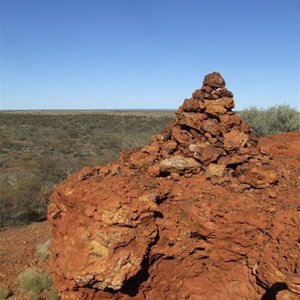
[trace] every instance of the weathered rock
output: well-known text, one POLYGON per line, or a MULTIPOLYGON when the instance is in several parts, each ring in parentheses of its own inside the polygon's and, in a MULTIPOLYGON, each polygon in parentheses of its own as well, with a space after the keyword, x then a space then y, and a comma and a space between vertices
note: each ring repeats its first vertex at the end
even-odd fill
POLYGON ((203 120, 207 119, 208 118, 206 114, 202 113, 194 114, 183 113, 177 117, 178 123, 182 126, 187 126, 191 128, 193 128, 197 130, 201 130, 200 129, 203 125, 203 120))
POLYGON ((180 130, 180 128, 176 127, 175 126, 172 130, 172 136, 178 143, 183 144, 187 143, 191 138, 191 134, 186 130, 180 130))
POLYGON ((287 290, 285 290, 279 291, 277 294, 276 291, 277 291, 276 288, 279 289, 280 287, 285 288, 284 282, 283 284, 275 286, 274 289, 274 294, 276 294, 276 300, 300 300, 299 295, 296 294, 287 290))
POLYGON ((210 100, 212 101, 205 100, 204 103, 206 105, 218 106, 228 109, 226 110, 230 110, 234 108, 234 102, 232 98, 225 97, 223 98, 219 98, 216 100, 210 100))
POLYGON ((226 151, 230 151, 235 150, 239 148, 243 148, 246 144, 249 138, 247 134, 244 133, 237 130, 233 130, 228 133, 225 133, 224 136, 224 148, 226 151))
POLYGON ((215 119, 207 119, 209 120, 204 120, 202 123, 202 130, 206 131, 204 132, 209 132, 210 134, 214 136, 218 135, 221 131, 221 128, 217 120, 215 119))
POLYGON ((197 112, 200 108, 200 104, 199 100, 191 98, 192 99, 185 99, 183 103, 182 108, 183 111, 192 112, 197 112))
POLYGON ((225 170, 226 166, 221 164, 218 164, 210 163, 206 169, 206 178, 211 179, 209 178, 216 177, 220 177, 224 175, 225 170))
MULTIPOLYGON (((201 89, 202 94, 208 93, 212 95, 212 94, 214 90, 213 88, 207 85, 203 85, 201 89)), ((197 89, 196 91, 198 91, 197 89)))
POLYGON ((238 177, 240 182, 243 183, 249 184, 254 187, 257 188, 264 188, 276 183, 279 179, 279 174, 274 170, 269 167, 271 166, 265 165, 259 165, 252 163, 248 163, 238 166, 237 171, 236 173, 238 177))
POLYGON ((224 97, 233 98, 233 96, 232 92, 229 91, 224 87, 220 88, 218 88, 212 92, 213 95, 217 95, 219 99, 220 98, 224 97))
MULTIPOLYGON (((240 126, 242 132, 246 134, 248 134, 250 131, 250 127, 248 123, 246 122, 242 122, 241 124, 241 128, 240 126)), ((265 154, 267 154, 266 152, 265 154)))
POLYGON ((129 161, 130 166, 133 168, 140 168, 144 166, 149 166, 153 165, 156 158, 155 156, 148 155, 147 153, 140 151, 142 152, 136 152, 131 155, 129 161))
POLYGON ((219 116, 224 114, 228 110, 222 106, 221 105, 207 104, 206 107, 205 113, 209 115, 215 116, 219 116))
POLYGON ((153 141, 152 143, 142 148, 141 151, 148 154, 156 156, 160 149, 160 146, 158 142, 157 141, 153 141))
POLYGON ((221 75, 219 74, 221 73, 214 72, 213 73, 206 75, 204 79, 203 84, 204 86, 208 86, 214 88, 220 88, 225 87, 225 81, 221 75))
POLYGON ((174 171, 179 172, 183 172, 191 170, 195 170, 200 167, 200 164, 196 160, 192 158, 188 158, 177 155, 172 157, 171 158, 162 160, 159 165, 161 171, 164 172, 170 172, 174 171))
POLYGON ((158 208, 153 194, 137 194, 138 186, 133 181, 128 185, 125 178, 118 181, 118 190, 112 195, 112 183, 108 176, 94 186, 101 187, 101 202, 96 203, 95 198, 99 197, 99 190, 94 188, 89 189, 88 197, 80 184, 71 189, 63 185, 58 187, 49 208, 49 214, 52 220, 57 220, 58 224, 74 224, 78 222, 83 225, 72 227, 72 234, 62 235, 58 234, 51 244, 60 272, 64 276, 63 280, 57 273, 56 283, 57 289, 64 289, 66 282, 70 282, 70 286, 84 287, 89 286, 95 289, 103 290, 107 288, 117 290, 121 288, 125 280, 135 275, 140 271, 143 258, 147 253, 150 244, 154 241, 157 234, 157 229, 153 217, 158 208), (84 200, 84 205, 80 210, 80 215, 76 216, 69 212, 70 206, 76 206, 77 196, 84 200), (60 247, 64 247, 57 254, 54 250, 60 247), (136 197, 134 204, 129 200, 136 197), (146 225, 145 229, 141 224, 146 225))
POLYGON ((199 100, 203 100, 204 98, 204 94, 203 96, 202 90, 199 89, 195 91, 192 95, 193 98, 199 100))
POLYGON ((234 126, 240 125, 241 124, 241 120, 239 116, 236 114, 225 114, 220 116, 220 119, 223 132, 227 132, 234 126))
POLYGON ((242 154, 236 155, 236 153, 232 153, 234 154, 229 154, 225 156, 222 156, 218 161, 218 162, 227 166, 235 166, 235 167, 249 160, 250 156, 246 153, 247 154, 242 154))
POLYGON ((177 143, 175 141, 171 140, 168 141, 167 141, 161 146, 161 150, 167 152, 165 153, 170 154, 175 151, 177 147, 177 143))
POLYGON ((222 154, 223 150, 219 148, 213 146, 207 143, 203 144, 201 144, 197 147, 197 151, 195 153, 195 158, 196 158, 201 161, 201 163, 205 166, 207 166, 209 163, 214 162, 218 159, 221 154, 222 154))
POLYGON ((256 273, 259 280, 266 286, 270 287, 279 283, 285 283, 287 289, 296 294, 300 295, 300 268, 298 258, 299 260, 299 244, 300 222, 300 212, 290 208, 279 211, 275 214, 273 226, 269 232, 270 236, 270 243, 266 244, 263 248, 259 258, 260 263, 258 264, 256 273), (274 249, 280 253, 280 256, 274 255, 274 249))
POLYGON ((300 270, 299 265, 299 206, 289 200, 299 196, 298 171, 294 168, 292 174, 277 168, 285 163, 276 164, 263 144, 258 146, 258 139, 231 109, 235 106, 233 100, 225 86, 225 81, 218 72, 205 76, 203 87, 195 91, 192 99, 186 99, 176 114, 176 119, 168 124, 162 134, 154 136, 148 145, 136 150, 124 150, 116 163, 94 168, 87 168, 69 177, 55 189, 49 206, 48 217, 52 232, 50 263, 55 287, 59 292, 63 300, 138 299, 238 299, 249 300, 266 298, 279 281, 284 283, 289 294, 279 295, 285 297, 298 292, 300 270), (285 198, 287 192, 293 193, 294 197, 285 198))

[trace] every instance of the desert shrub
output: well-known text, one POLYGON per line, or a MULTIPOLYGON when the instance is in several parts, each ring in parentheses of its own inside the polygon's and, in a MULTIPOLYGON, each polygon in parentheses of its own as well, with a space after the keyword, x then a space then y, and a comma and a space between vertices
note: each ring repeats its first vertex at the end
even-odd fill
POLYGON ((43 243, 41 243, 37 245, 35 250, 35 254, 37 258, 43 261, 46 261, 48 259, 49 255, 50 240, 48 240, 43 243))
POLYGON ((49 197, 52 191, 52 186, 48 186, 47 183, 42 182, 42 179, 33 175, 29 176, 23 173, 23 175, 4 179, 0 183, 0 227, 10 225, 14 223, 23 222, 27 223, 36 220, 45 214, 47 207, 49 197))
POLYGON ((296 131, 300 130, 300 116, 296 109, 288 105, 284 104, 271 107, 267 109, 260 109, 255 107, 251 107, 244 110, 240 112, 240 116, 244 121, 248 122, 253 132, 259 135, 264 136, 284 132, 296 131))
POLYGON ((41 291, 45 289, 49 289, 52 285, 52 280, 51 275, 47 274, 45 274, 41 271, 37 269, 33 268, 28 268, 19 274, 19 280, 21 288, 26 291, 32 293, 30 294, 36 295, 40 294, 41 291))
POLYGON ((0 300, 2 300, 6 299, 10 296, 10 292, 9 289, 5 288, 0 288, 0 300))
POLYGON ((286 132, 296 131, 300 130, 300 116, 296 109, 291 107, 288 105, 279 105, 270 108, 266 110, 266 118, 268 121, 269 126, 271 133, 286 132))
POLYGON ((248 122, 253 132, 263 136, 268 134, 268 129, 267 120, 266 120, 264 115, 264 111, 255 107, 251 107, 244 110, 240 113, 241 118, 245 121, 248 122))

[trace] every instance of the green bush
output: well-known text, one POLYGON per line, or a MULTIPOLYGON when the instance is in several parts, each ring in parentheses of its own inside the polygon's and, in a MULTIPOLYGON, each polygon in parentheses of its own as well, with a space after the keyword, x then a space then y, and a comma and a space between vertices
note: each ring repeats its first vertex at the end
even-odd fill
POLYGON ((29 268, 20 273, 19 278, 20 285, 22 289, 34 295, 38 295, 42 290, 50 288, 52 285, 52 280, 51 275, 45 274, 39 270, 38 270, 34 268, 29 268))
POLYGON ((241 111, 240 116, 244 121, 248 122, 253 132, 259 135, 264 136, 278 133, 296 131, 300 131, 300 116, 296 109, 288 105, 284 104, 271 107, 267 109, 259 109, 255 107, 251 107, 241 111))

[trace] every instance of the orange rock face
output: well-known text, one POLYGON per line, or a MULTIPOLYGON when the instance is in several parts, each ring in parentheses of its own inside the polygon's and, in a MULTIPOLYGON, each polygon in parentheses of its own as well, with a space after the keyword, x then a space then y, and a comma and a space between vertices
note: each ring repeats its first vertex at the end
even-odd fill
POLYGON ((232 93, 225 88, 225 81, 219 73, 212 73, 205 77, 202 88, 195 91, 192 98, 186 99, 176 114, 176 119, 168 125, 162 134, 153 137, 149 145, 134 151, 123 151, 118 161, 110 165, 84 169, 71 176, 58 186, 52 197, 48 213, 52 234, 50 263, 53 274, 54 285, 64 299, 250 299, 272 299, 272 294, 291 295, 299 293, 300 266, 299 261, 300 203, 294 200, 299 196, 299 158, 290 159, 277 155, 273 160, 265 144, 260 145, 257 138, 232 110, 234 104, 232 93), (286 172, 284 166, 289 163, 293 165, 292 171, 286 172))

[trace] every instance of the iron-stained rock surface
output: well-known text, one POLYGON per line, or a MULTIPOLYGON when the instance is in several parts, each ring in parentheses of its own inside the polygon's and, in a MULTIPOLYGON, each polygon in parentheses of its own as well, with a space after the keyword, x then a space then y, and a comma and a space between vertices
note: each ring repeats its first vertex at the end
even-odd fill
POLYGON ((234 104, 232 93, 226 89, 225 81, 219 73, 205 75, 203 86, 194 92, 192 98, 184 100, 183 104, 176 113, 176 119, 170 123, 162 133, 153 137, 148 145, 140 149, 123 151, 118 161, 109 165, 87 168, 71 176, 58 186, 52 197, 48 213, 52 234, 50 263, 55 286, 63 299, 73 300, 94 299, 244 299, 267 299, 276 294, 283 299, 294 299, 300 292, 300 266, 299 262, 300 234, 299 171, 296 164, 287 173, 285 166, 294 162, 279 154, 273 159, 266 144, 262 144, 233 110, 234 104))

